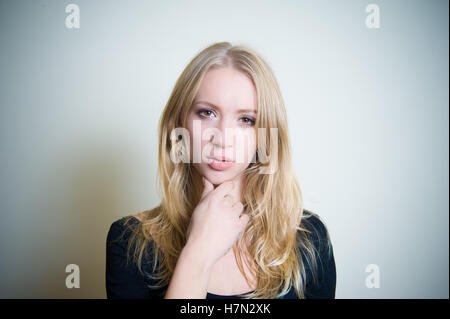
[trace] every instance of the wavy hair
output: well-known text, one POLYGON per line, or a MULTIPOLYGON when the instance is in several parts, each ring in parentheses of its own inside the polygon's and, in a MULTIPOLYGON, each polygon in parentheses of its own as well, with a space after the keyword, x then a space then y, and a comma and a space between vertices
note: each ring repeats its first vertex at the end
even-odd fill
MULTIPOLYGON (((148 278, 155 280, 153 284, 148 284, 149 288, 160 289, 169 285, 178 258, 186 242, 186 235, 191 215, 197 204, 193 181, 191 163, 174 163, 170 157, 171 148, 181 152, 186 145, 171 133, 174 128, 184 127, 187 116, 205 74, 210 68, 232 67, 246 74, 253 82, 256 89, 258 105, 255 128, 278 128, 276 158, 262 163, 256 153, 256 161, 252 161, 243 173, 245 175, 243 188, 244 212, 249 214, 250 218, 245 230, 233 248, 238 267, 249 284, 249 279, 243 269, 243 262, 247 263, 257 279, 256 289, 241 296, 245 298, 277 298, 287 293, 293 286, 299 298, 305 298, 306 268, 311 269, 313 280, 317 280, 316 270, 318 252, 307 228, 303 227, 309 217, 316 215, 303 209, 302 193, 293 168, 288 133, 287 117, 281 92, 271 68, 260 56, 246 46, 240 45, 234 46, 227 42, 220 42, 209 46, 198 53, 185 68, 176 83, 161 116, 159 124, 158 176, 159 182, 158 189, 161 200, 160 205, 150 210, 142 212, 143 218, 130 237, 127 256, 136 263, 140 272, 148 278), (148 249, 151 244, 153 254, 152 271, 144 271, 141 264, 149 256, 148 249), (243 242, 248 243, 248 258, 244 258, 240 248, 243 242), (273 169, 272 174, 259 174, 262 168, 273 169)), ((270 132, 266 137, 266 149, 271 153, 270 132)), ((131 215, 126 218, 126 222, 135 217, 131 215)))

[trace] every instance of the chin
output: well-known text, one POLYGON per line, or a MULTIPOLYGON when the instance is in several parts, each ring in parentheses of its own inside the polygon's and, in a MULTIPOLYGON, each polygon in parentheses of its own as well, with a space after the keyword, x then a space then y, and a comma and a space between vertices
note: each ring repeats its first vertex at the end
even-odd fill
POLYGON ((196 167, 201 176, 203 176, 209 180, 213 185, 219 185, 226 181, 234 179, 235 177, 241 173, 242 173, 242 170, 240 169, 235 168, 221 171, 215 170, 210 167, 206 164, 205 166, 201 165, 200 167, 196 167))

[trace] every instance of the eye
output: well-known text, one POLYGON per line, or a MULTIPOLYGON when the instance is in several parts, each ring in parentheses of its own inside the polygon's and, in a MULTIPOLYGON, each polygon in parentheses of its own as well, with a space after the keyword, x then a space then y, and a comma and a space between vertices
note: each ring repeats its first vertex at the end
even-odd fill
POLYGON ((207 117, 205 118, 210 118, 213 113, 213 111, 211 110, 199 110, 197 113, 199 116, 204 118, 207 117), (202 114, 205 113, 206 113, 206 116, 202 114))
POLYGON ((255 124, 255 120, 252 119, 248 117, 244 117, 242 118, 245 122, 244 123, 249 125, 253 125, 255 124))

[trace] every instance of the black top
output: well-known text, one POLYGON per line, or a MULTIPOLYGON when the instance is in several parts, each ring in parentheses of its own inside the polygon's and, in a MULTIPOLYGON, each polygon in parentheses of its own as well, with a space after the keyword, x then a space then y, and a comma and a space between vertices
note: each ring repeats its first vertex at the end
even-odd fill
MULTIPOLYGON (((128 242, 131 231, 124 225, 125 217, 122 217, 111 224, 107 237, 106 260, 106 290, 108 299, 138 299, 161 298, 167 286, 159 289, 149 288, 148 286, 155 282, 152 279, 142 275, 132 260, 127 265, 127 256, 128 242)), ((315 299, 324 298, 331 299, 335 297, 336 277, 336 271, 332 245, 326 246, 328 233, 324 225, 314 213, 302 226, 312 231, 311 237, 319 254, 317 273, 319 279, 317 284, 313 282, 308 264, 305 262, 306 279, 305 296, 306 299, 315 299)), ((237 299, 243 297, 236 295, 218 295, 207 292, 206 299, 211 299, 230 298, 237 299)), ((293 286, 286 295, 279 297, 281 299, 298 299, 293 286)), ((150 263, 143 263, 142 267, 144 272, 148 272, 152 267, 150 263)), ((141 222, 135 218, 131 218, 130 224, 134 227, 141 222)), ((149 256, 152 257, 151 246, 149 244, 149 256)))

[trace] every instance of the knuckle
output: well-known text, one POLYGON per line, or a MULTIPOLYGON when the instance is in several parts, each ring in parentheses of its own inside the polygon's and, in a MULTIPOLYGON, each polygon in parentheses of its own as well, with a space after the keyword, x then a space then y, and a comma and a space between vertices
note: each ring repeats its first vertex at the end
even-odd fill
POLYGON ((233 200, 230 196, 226 196, 224 199, 225 202, 229 204, 233 205, 233 200))
POLYGON ((245 226, 249 221, 250 219, 248 215, 244 214, 241 218, 242 220, 242 222, 245 226))

